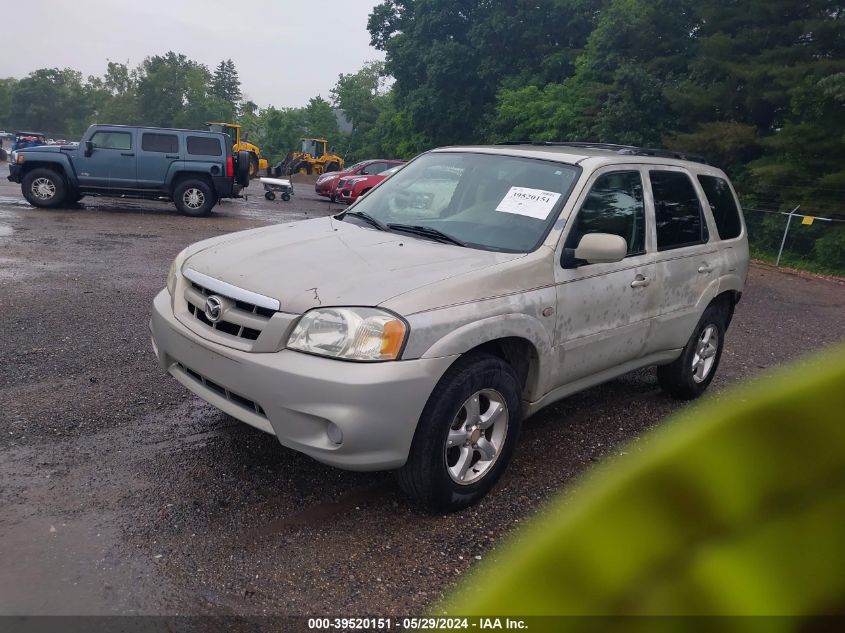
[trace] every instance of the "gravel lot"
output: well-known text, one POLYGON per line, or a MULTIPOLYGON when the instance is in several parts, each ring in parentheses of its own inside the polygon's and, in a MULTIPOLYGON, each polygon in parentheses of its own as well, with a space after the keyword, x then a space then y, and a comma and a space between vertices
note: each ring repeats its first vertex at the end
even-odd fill
MULTIPOLYGON (((419 613, 451 587, 478 559, 494 555, 495 545, 557 491, 571 489, 573 479, 595 462, 612 457, 681 406, 659 392, 653 370, 639 371, 556 404, 530 419, 511 466, 494 493, 477 506, 454 516, 425 516, 408 508, 388 473, 343 473, 280 446, 276 440, 208 406, 161 373, 151 352, 147 325, 153 296, 163 286, 171 258, 185 245, 206 237, 272 223, 322 216, 340 209, 315 196, 309 182, 302 181, 292 202, 266 202, 255 183, 248 201, 227 201, 208 219, 183 218, 168 204, 87 198, 76 210, 43 211, 30 208, 0 165, 0 522, 0 614, 271 614, 394 615, 419 613)), ((754 266, 727 340, 727 347, 710 395, 717 398, 729 385, 845 337, 845 283, 754 266)))

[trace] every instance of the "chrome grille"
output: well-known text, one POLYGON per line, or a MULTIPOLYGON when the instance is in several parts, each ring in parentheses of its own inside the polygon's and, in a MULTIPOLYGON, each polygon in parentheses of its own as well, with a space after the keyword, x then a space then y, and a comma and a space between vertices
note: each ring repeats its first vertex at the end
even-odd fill
POLYGON ((218 331, 235 337, 256 340, 275 311, 271 309, 263 307, 244 301, 232 298, 204 287, 196 282, 190 281, 190 285, 185 290, 185 296, 190 314, 206 325, 218 331), (228 305, 221 319, 215 322, 210 321, 205 313, 206 300, 209 295, 214 295, 227 301, 228 305))
POLYGON ((235 404, 260 416, 266 418, 266 414, 262 407, 257 403, 249 399, 231 391, 229 389, 214 382, 195 371, 182 364, 177 362, 177 366, 188 376, 193 380, 235 404))

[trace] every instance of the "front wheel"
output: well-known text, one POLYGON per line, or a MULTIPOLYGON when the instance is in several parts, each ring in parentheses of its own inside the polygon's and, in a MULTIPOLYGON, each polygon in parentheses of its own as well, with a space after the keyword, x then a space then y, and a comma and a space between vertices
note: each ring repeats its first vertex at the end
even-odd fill
POLYGON ((271 201, 275 200, 275 193, 271 191, 269 191, 265 193, 265 199, 269 201, 271 201))
POLYGON ((281 196, 282 200, 286 202, 289 201, 290 201, 291 197, 289 193, 285 192, 286 193, 282 193, 281 196))
POLYGON ((46 208, 56 208, 65 202, 67 197, 67 187, 62 176, 53 170, 44 168, 37 168, 27 173, 24 177, 22 183, 22 192, 26 200, 35 207, 46 208))
POLYGON ((195 179, 189 179, 178 184, 174 191, 174 202, 178 210, 187 216, 198 217, 208 215, 213 207, 216 203, 217 199, 210 185, 206 181, 195 179))
POLYGON ((669 365, 657 367, 658 382, 663 390, 674 398, 684 400, 690 400, 698 397, 705 391, 714 377, 718 367, 724 345, 725 331, 725 315, 723 310, 716 306, 709 306, 705 311, 696 328, 683 350, 679 358, 669 365))
POLYGON ((503 472, 512 454, 521 428, 520 383, 512 367, 501 359, 487 354, 476 354, 459 360, 443 376, 433 391, 421 415, 407 462, 396 474, 399 484, 418 506, 430 511, 450 512, 459 510, 477 502, 491 489, 503 472))

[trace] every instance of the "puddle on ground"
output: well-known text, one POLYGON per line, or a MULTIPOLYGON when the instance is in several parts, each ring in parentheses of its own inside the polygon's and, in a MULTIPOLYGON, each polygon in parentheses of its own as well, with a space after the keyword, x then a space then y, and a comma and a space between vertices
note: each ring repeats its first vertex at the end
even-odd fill
POLYGON ((139 612, 138 598, 129 593, 149 573, 115 554, 116 535, 108 530, 83 520, 70 521, 57 517, 33 516, 4 529, 0 553, 3 563, 0 567, 0 615, 97 615, 139 612))

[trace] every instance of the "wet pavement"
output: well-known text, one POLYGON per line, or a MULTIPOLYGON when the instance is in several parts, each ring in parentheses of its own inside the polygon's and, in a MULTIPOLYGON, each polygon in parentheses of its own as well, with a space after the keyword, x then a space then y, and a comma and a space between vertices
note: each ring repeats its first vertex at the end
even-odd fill
MULTIPOLYGON (((0 614, 178 614, 259 615, 274 614, 393 615, 419 613, 452 587, 475 562, 494 555, 496 545, 556 492, 570 490, 576 477, 593 464, 611 458, 682 406, 660 393, 653 370, 635 372, 551 406, 527 421, 515 458, 495 491, 476 507, 450 516, 428 516, 409 509, 389 473, 353 473, 336 470, 280 446, 276 440, 215 410, 162 374, 149 347, 148 323, 152 298, 163 286, 171 259, 184 245, 214 235, 279 222, 324 216, 341 208, 317 197, 307 182, 298 183, 293 201, 265 201, 256 182, 248 200, 224 201, 210 218, 193 219, 178 215, 169 203, 86 198, 78 208, 50 211, 31 209, 0 165, 0 509, 0 614)), ((728 386, 845 337, 845 283, 755 266, 727 339, 727 347, 710 396, 718 399, 728 386)))

